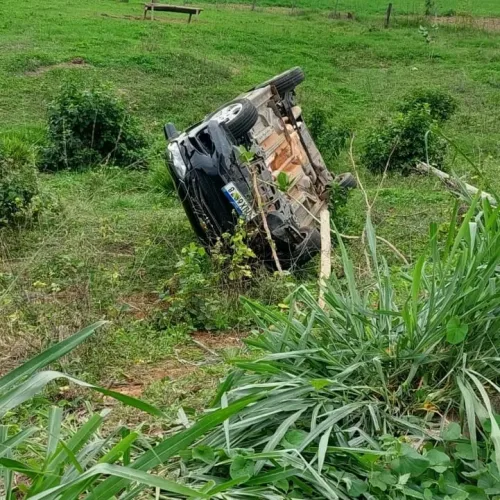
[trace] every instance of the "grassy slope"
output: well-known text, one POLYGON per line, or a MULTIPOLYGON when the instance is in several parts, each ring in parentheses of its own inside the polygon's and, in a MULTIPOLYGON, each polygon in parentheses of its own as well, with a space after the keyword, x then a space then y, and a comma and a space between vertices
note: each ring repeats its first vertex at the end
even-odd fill
MULTIPOLYGON (((208 7, 199 20, 188 26, 183 19, 158 14, 158 22, 143 22, 130 16, 141 16, 141 2, 122 3, 110 0, 79 2, 30 0, 23 2, 4 0, 0 7, 0 131, 21 131, 36 139, 43 133, 44 107, 64 78, 73 78, 84 84, 96 80, 109 81, 128 98, 162 150, 161 125, 169 119, 184 127, 244 89, 290 66, 301 65, 309 77, 298 92, 306 114, 316 107, 326 109, 337 123, 349 123, 356 134, 355 150, 370 126, 388 113, 405 93, 418 86, 441 86, 456 95, 462 107, 447 130, 469 154, 484 167, 492 181, 499 185, 494 169, 500 158, 496 133, 500 114, 498 33, 440 27, 433 35, 435 42, 428 46, 418 32, 418 26, 402 15, 391 30, 382 30, 380 16, 362 18, 360 22, 336 21, 319 12, 294 17, 283 13, 208 7), (67 64, 73 57, 83 57, 88 65, 78 68, 67 64)), ((176 201, 153 192, 145 173, 111 173, 61 174, 43 179, 46 187, 58 193, 67 207, 56 220, 44 220, 37 229, 14 235, 3 234, 0 248, 2 256, 0 306, 8 319, 1 328, 0 335, 11 350, 15 338, 20 356, 49 337, 60 336, 103 315, 114 321, 114 326, 100 334, 95 344, 67 366, 69 370, 108 380, 137 362, 160 359, 170 354, 180 335, 175 328, 166 334, 152 326, 149 316, 159 283, 171 275, 181 247, 194 239, 176 201), (122 304, 132 310, 124 314, 122 304)), ((381 235, 386 236, 411 258, 421 247, 421 234, 426 231, 430 220, 443 220, 449 206, 449 197, 432 179, 391 177, 380 194, 373 216, 381 235)), ((350 205, 350 225, 345 232, 359 235, 364 213, 360 193, 355 194, 350 205)), ((358 1, 368 14, 382 7, 381 2, 358 1)), ((494 14, 494 2, 482 2, 476 14, 494 14)), ((332 167, 339 172, 351 168, 345 155, 332 167)), ((469 167, 458 157, 453 167, 465 174, 469 167)), ((365 175, 366 183, 372 194, 377 180, 365 175)))

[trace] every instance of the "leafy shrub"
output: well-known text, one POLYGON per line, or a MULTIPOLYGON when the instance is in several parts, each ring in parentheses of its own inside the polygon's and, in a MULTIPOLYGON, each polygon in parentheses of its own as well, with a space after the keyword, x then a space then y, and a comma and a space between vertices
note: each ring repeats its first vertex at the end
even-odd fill
POLYGON ((39 209, 38 199, 39 189, 34 149, 15 137, 8 137, 0 140, 0 226, 14 223, 31 218, 39 209))
POLYGON ((204 248, 194 243, 192 243, 181 250, 181 258, 176 265, 176 273, 167 281, 162 297, 167 306, 167 311, 163 318, 170 324, 184 324, 191 329, 211 329, 227 327, 227 318, 221 312, 221 302, 217 293, 218 283, 210 259, 204 248))
POLYGON ((320 109, 314 109, 308 121, 308 125, 312 136, 326 163, 330 168, 345 147, 350 136, 350 129, 345 125, 336 125, 332 124, 324 110, 320 109))
POLYGON ((125 105, 107 86, 96 86, 89 90, 81 90, 73 83, 66 83, 61 89, 59 94, 49 107, 48 116, 48 134, 49 146, 45 149, 43 168, 47 170, 77 169, 108 162, 121 167, 140 167, 146 164, 147 150, 147 140, 136 119, 130 114, 125 105))
POLYGON ((457 109, 457 103, 453 96, 446 92, 439 89, 419 89, 407 96, 407 97, 400 105, 398 109, 403 113, 408 113, 414 110, 423 109, 428 106, 430 115, 432 119, 442 123, 450 119, 457 109))
POLYGON ((419 161, 428 161, 442 170, 447 150, 447 144, 441 137, 431 132, 437 123, 432 117, 430 107, 425 103, 422 107, 418 106, 405 113, 399 113, 393 120, 380 125, 370 133, 365 142, 361 159, 367 168, 373 172, 394 171, 400 171, 406 174, 410 172, 419 161))
POLYGON ((162 296, 168 308, 165 318, 170 324, 183 324, 192 329, 224 329, 242 321, 238 314, 238 294, 249 284, 253 274, 251 263, 255 258, 255 254, 247 245, 247 235, 244 223, 242 219, 233 234, 226 233, 216 244, 209 256, 204 248, 192 242, 181 250, 181 258, 177 264, 175 274, 167 282, 162 296))

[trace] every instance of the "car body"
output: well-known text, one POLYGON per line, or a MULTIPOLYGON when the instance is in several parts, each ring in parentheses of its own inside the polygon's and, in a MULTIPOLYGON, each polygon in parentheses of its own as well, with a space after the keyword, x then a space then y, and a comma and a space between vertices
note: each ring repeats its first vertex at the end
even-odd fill
POLYGON ((225 233, 234 231, 239 216, 256 229, 250 245, 257 255, 269 263, 271 253, 262 218, 265 217, 278 256, 283 267, 291 267, 309 260, 320 249, 319 214, 328 204, 328 189, 333 180, 303 119, 301 108, 295 103, 295 87, 305 79, 301 68, 294 68, 250 90, 206 117, 203 121, 181 133, 171 124, 166 125, 165 130, 168 142, 167 163, 187 215, 196 233, 205 245, 211 246, 225 233))

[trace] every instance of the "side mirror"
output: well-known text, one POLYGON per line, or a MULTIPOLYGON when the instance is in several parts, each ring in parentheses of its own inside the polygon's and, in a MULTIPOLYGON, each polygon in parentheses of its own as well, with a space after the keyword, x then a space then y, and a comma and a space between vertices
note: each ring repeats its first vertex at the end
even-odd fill
POLYGON ((167 141, 171 141, 179 136, 179 134, 174 124, 169 122, 164 127, 164 133, 167 140, 167 141))

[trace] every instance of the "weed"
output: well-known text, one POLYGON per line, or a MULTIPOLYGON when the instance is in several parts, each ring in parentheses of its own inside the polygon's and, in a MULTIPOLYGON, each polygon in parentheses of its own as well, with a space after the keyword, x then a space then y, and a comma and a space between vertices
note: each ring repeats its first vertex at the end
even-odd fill
POLYGON ((406 174, 410 173, 417 163, 426 160, 438 168, 443 168, 445 156, 447 151, 447 143, 437 134, 433 133, 433 129, 436 125, 428 105, 409 110, 407 113, 400 113, 391 121, 380 124, 378 128, 373 130, 365 142, 362 157, 363 164, 373 172, 400 171, 406 174))
POLYGON ((95 86, 89 90, 83 90, 71 82, 63 85, 58 96, 49 106, 48 127, 48 145, 44 152, 42 168, 46 170, 79 169, 104 163, 125 167, 139 167, 145 165, 147 158, 147 143, 137 121, 126 108, 124 102, 116 97, 109 87, 95 86))

